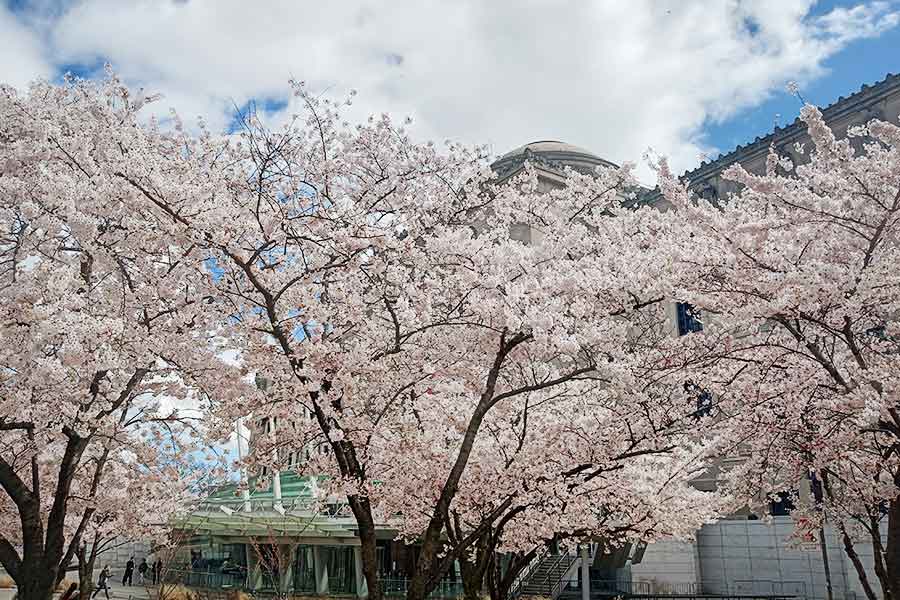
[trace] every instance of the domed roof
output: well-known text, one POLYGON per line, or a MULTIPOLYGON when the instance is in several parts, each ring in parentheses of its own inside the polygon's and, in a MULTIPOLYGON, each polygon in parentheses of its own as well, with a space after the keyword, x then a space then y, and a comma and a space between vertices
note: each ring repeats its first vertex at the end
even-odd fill
POLYGON ((581 154, 589 156, 594 156, 591 152, 577 146, 556 140, 541 140, 528 143, 513 150, 503 155, 501 159, 519 154, 523 154, 527 149, 534 153, 550 153, 563 152, 581 154))
POLYGON ((512 173, 526 161, 537 163, 556 171, 560 171, 567 166, 581 172, 590 173, 598 166, 609 167, 618 166, 580 147, 557 140, 542 140, 529 143, 519 147, 505 154, 492 164, 492 168, 499 176, 503 177, 512 173))

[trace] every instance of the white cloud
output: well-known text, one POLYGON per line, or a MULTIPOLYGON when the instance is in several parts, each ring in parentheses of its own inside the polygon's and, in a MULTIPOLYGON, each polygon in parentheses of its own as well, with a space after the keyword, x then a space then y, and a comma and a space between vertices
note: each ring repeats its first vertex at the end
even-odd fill
POLYGON ((876 2, 814 16, 808 0, 707 1, 557 2, 526 0, 504 2, 396 0, 389 3, 343 2, 313 4, 288 1, 247 4, 238 0, 171 2, 153 1, 85 0, 57 13, 45 28, 57 62, 110 60, 123 77, 165 94, 164 108, 175 105, 186 118, 203 113, 214 126, 225 127, 231 107, 252 98, 284 98, 291 75, 342 97, 351 86, 361 91, 354 109, 356 118, 384 110, 416 119, 415 131, 423 137, 490 144, 497 154, 534 139, 563 139, 615 161, 638 160, 648 146, 671 156, 676 169, 694 166, 700 153, 713 151, 702 142, 701 127, 709 119, 724 119, 782 89, 786 80, 807 81, 823 73, 823 61, 856 39, 874 36, 897 24, 898 16, 887 4, 876 2))
POLYGON ((51 65, 44 54, 43 45, 37 33, 17 19, 15 15, 8 10, 4 4, 0 4, 0 81, 18 88, 25 88, 34 78, 51 76, 53 70, 51 65))

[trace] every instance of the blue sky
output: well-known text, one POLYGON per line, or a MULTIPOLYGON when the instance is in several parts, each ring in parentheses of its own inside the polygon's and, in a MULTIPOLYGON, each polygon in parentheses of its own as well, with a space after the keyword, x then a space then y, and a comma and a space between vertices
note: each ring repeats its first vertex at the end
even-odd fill
MULTIPOLYGON (((806 81, 801 87, 800 94, 806 102, 824 107, 859 90, 862 84, 870 85, 882 80, 889 73, 900 74, 900 27, 893 27, 876 37, 858 40, 822 62, 825 71, 822 76, 806 81)), ((703 127, 703 132, 710 144, 726 152, 740 144, 744 144, 771 131, 776 123, 782 126, 789 124, 798 116, 802 103, 798 98, 780 90, 768 99, 755 106, 749 107, 721 122, 707 121, 703 127)), ((815 12, 824 13, 836 6, 853 5, 847 2, 818 3, 815 12)))
POLYGON ((107 60, 127 83, 164 96, 145 110, 166 116, 171 106, 188 122, 201 114, 213 128, 225 131, 234 124, 234 109, 252 104, 274 122, 292 113, 288 78, 304 79, 310 88, 342 99, 352 88, 360 91, 346 117, 353 122, 381 112, 414 119, 412 133, 416 138, 486 144, 497 155, 533 140, 556 139, 578 145, 614 162, 640 162, 647 149, 669 156, 676 171, 692 168, 701 160, 770 132, 776 121, 790 123, 801 105, 784 91, 787 81, 797 81, 806 100, 823 105, 900 69, 900 0, 637 0, 623 1, 467 0, 395 0, 381 6, 362 1, 314 4, 291 0, 259 0, 250 11, 243 0, 0 0, 0 80, 21 88, 37 76, 57 80, 64 71, 93 76, 107 60))

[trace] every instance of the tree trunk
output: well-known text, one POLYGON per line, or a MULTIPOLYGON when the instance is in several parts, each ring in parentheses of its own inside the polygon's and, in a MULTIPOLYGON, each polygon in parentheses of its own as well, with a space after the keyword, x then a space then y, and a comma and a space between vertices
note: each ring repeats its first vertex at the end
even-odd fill
POLYGON ((55 589, 60 568, 59 564, 54 561, 49 561, 44 551, 43 538, 44 529, 40 516, 40 506, 34 502, 26 502, 19 506, 23 545, 23 554, 16 580, 18 600, 50 600, 55 589))
POLYGON ((896 497, 889 503, 888 514, 887 539, 884 560, 888 585, 884 595, 885 600, 900 600, 900 497, 896 497))
POLYGON ((358 496, 349 496, 348 500, 357 522, 358 528, 358 534, 361 544, 361 558, 363 574, 366 581, 369 600, 381 600, 382 592, 378 577, 377 546, 376 530, 369 499, 358 496))
POLYGON ((496 579, 496 583, 492 587, 492 600, 505 600, 510 593, 513 583, 516 579, 528 566, 543 546, 536 546, 523 555, 517 554, 512 557, 504 573, 501 568, 501 561, 497 560, 494 571, 496 579))
POLYGON ((408 587, 407 600, 423 600, 436 586, 441 577, 448 569, 447 564, 441 560, 441 554, 444 549, 442 534, 447 523, 450 506, 456 495, 460 481, 465 471, 482 423, 491 408, 502 398, 504 394, 496 395, 496 386, 507 355, 518 346, 531 338, 531 334, 517 333, 507 339, 508 331, 504 329, 500 336, 498 349, 493 364, 488 373, 480 399, 469 419, 464 435, 452 466, 444 483, 426 528, 421 537, 422 549, 408 587))
POLYGON ((79 585, 78 596, 79 600, 89 600, 94 587, 93 578, 93 572, 95 563, 96 555, 92 550, 88 556, 86 544, 77 552, 78 562, 79 585))
POLYGON ((490 562, 488 553, 492 553, 492 548, 487 540, 480 540, 473 560, 470 559, 469 553, 463 552, 458 559, 465 600, 480 600, 483 596, 484 585, 486 572, 490 562))
POLYGON ((819 530, 819 541, 826 584, 826 596, 827 600, 833 600, 833 592, 831 572, 827 547, 827 540, 824 525, 820 525, 819 530))
POLYGON ((460 567, 464 596, 465 600, 481 600, 482 594, 484 575, 484 570, 480 568, 477 564, 473 563, 466 559, 460 559, 460 567))
POLYGON ((885 569, 884 554, 884 549, 881 540, 881 535, 879 523, 880 519, 880 514, 869 515, 870 524, 868 529, 873 549, 873 554, 874 570, 884 592, 885 596, 885 600, 891 600, 889 596, 889 586, 885 569))
POLYGON ((41 512, 41 489, 29 490, 10 465, 0 458, 0 485, 17 506, 21 523, 22 541, 22 557, 18 557, 13 549, 7 548, 0 554, 5 566, 16 582, 18 600, 51 600, 57 584, 62 578, 72 557, 72 544, 77 544, 84 525, 83 518, 66 551, 65 518, 72 481, 82 455, 89 441, 65 426, 62 431, 68 438, 64 454, 60 462, 52 507, 46 519, 46 528, 41 512))
POLYGON ((868 575, 863 564, 856 551, 852 540, 846 531, 845 527, 843 522, 839 522, 838 526, 840 530, 845 551, 856 571, 866 596, 867 600, 878 600, 877 596, 868 579, 868 575))
POLYGON ((819 544, 822 557, 826 586, 826 594, 827 600, 833 600, 833 590, 831 572, 824 524, 825 518, 825 514, 823 500, 823 485, 816 473, 810 472, 809 476, 811 488, 816 505, 816 509, 822 517, 822 523, 819 527, 819 544))
POLYGON ((50 572, 42 572, 39 570, 32 571, 26 566, 22 575, 21 580, 17 582, 17 596, 18 600, 51 600, 55 591, 56 583, 56 571, 50 572))

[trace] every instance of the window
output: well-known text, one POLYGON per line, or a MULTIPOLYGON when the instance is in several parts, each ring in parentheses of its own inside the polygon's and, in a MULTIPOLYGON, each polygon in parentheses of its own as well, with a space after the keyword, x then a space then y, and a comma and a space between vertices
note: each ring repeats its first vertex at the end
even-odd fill
POLYGON ((792 500, 790 492, 782 492, 777 494, 778 500, 774 500, 770 502, 770 514, 773 516, 788 516, 795 507, 795 506, 792 500))
POLYGON ((308 545, 299 545, 296 550, 293 572, 294 580, 294 591, 309 594, 316 593, 315 560, 314 562, 315 555, 313 547, 308 545))
POLYGON ((692 332, 697 332, 703 329, 702 324, 699 319, 699 311, 696 311, 690 304, 680 302, 676 304, 676 310, 678 333, 680 335, 685 335, 692 332))
POLYGON ((333 594, 350 595, 356 593, 355 576, 355 561, 352 547, 324 547, 325 556, 329 586, 329 591, 333 594))
POLYGON ((712 184, 706 183, 703 187, 699 189, 698 195, 702 198, 711 202, 711 203, 715 203, 718 199, 718 191, 712 184))
POLYGON ((701 391, 697 397, 697 410, 694 415, 698 417, 708 416, 712 411, 713 402, 712 401, 712 395, 707 391, 701 391))

